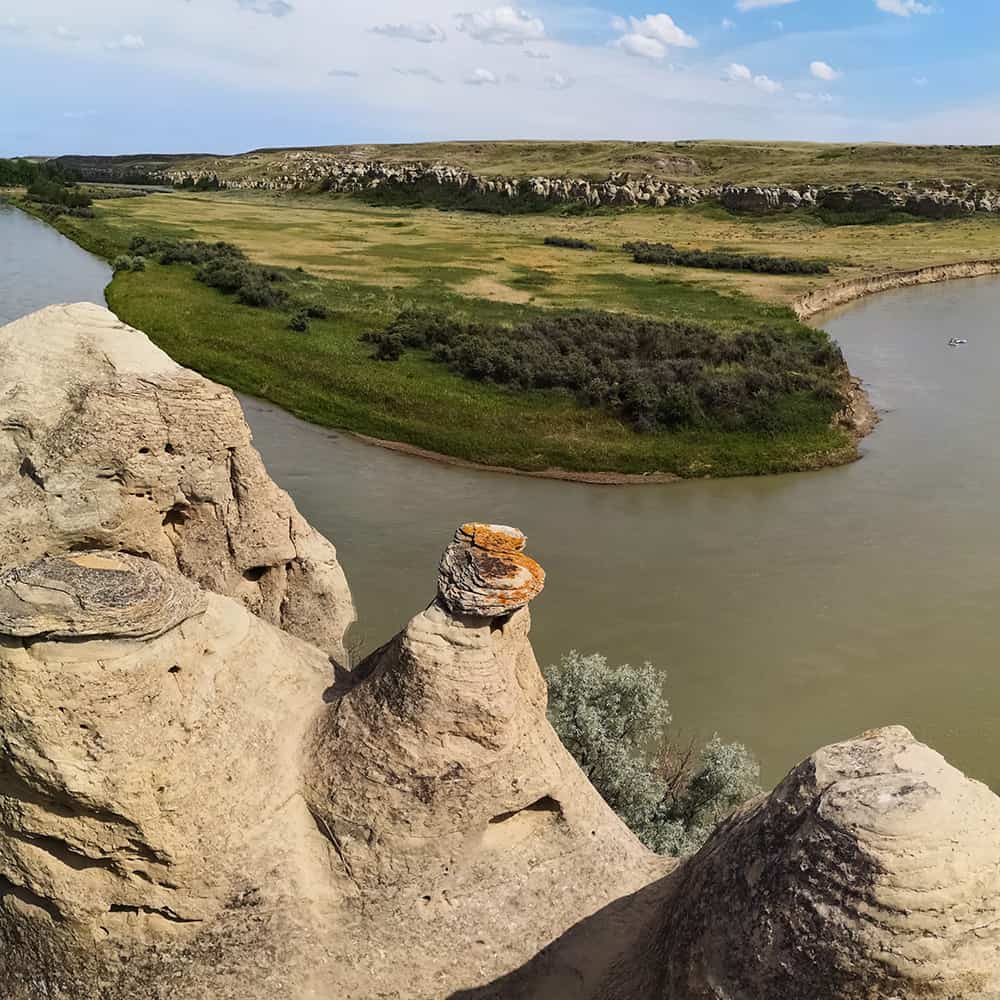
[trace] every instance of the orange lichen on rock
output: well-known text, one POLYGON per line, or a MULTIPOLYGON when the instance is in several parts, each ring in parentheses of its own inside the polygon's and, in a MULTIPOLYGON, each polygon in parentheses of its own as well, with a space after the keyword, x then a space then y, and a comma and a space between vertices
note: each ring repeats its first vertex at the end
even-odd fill
POLYGON ((459 528, 452 543, 445 552, 439 568, 438 588, 441 600, 452 613, 482 617, 497 617, 506 615, 526 605, 543 590, 546 575, 539 564, 522 553, 527 539, 521 532, 507 526, 470 523, 459 528))

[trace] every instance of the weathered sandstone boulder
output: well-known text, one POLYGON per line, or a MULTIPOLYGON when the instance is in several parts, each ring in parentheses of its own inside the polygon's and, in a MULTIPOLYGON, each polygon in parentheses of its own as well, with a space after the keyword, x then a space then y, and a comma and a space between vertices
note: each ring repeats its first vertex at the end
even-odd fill
POLYGON ((604 998, 648 997, 669 1000, 962 1000, 1000 996, 1000 801, 986 786, 968 779, 900 726, 820 750, 793 771, 771 795, 748 806, 725 824, 700 853, 673 873, 654 928, 595 995, 604 998))
POLYGON ((300 794, 302 738, 330 679, 326 654, 269 626, 234 601, 204 592, 176 572, 149 560, 105 551, 90 551, 41 561, 0 575, 0 996, 5 1000, 67 1000, 262 996, 261 990, 299 981, 315 956, 303 952, 309 929, 326 918, 337 893, 324 846, 300 794), (256 982, 238 988, 232 970, 253 961, 256 950, 281 944, 281 964, 252 974, 256 982))
POLYGON ((134 552, 176 569, 206 589, 240 599, 255 614, 343 658, 343 635, 355 617, 350 592, 332 545, 308 525, 289 497, 267 476, 234 393, 178 366, 142 334, 94 304, 51 307, 0 329, 0 567, 79 549, 102 548, 134 552))

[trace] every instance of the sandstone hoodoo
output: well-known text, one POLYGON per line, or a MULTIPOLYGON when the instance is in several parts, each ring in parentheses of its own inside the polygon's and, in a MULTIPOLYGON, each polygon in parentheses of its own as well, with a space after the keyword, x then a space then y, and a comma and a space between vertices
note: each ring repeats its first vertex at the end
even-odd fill
POLYGON ((332 545, 305 521, 290 498, 267 476, 234 393, 176 364, 143 335, 95 304, 52 307, 0 328, 0 567, 81 549, 117 549, 145 555, 180 572, 208 590, 238 598, 255 614, 342 657, 344 633, 355 617, 350 591, 332 545))

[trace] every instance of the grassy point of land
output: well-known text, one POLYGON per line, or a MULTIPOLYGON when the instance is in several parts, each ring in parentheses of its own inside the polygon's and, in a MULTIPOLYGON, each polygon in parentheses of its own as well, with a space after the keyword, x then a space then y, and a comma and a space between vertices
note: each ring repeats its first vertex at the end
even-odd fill
POLYGON ((108 290, 108 303, 123 320, 144 331, 179 362, 242 391, 265 398, 310 421, 479 463, 522 469, 697 476, 771 473, 818 467, 854 458, 856 446, 848 433, 825 424, 769 435, 703 429, 640 434, 610 414, 553 391, 516 391, 464 378, 417 350, 392 363, 375 361, 361 334, 382 329, 409 305, 446 311, 477 323, 517 323, 544 309, 596 309, 701 323, 728 334, 757 329, 796 335, 804 331, 789 306, 796 297, 833 281, 875 272, 992 255, 1000 226, 990 218, 886 226, 832 227, 803 212, 758 219, 733 216, 716 207, 503 217, 426 209, 377 208, 341 196, 175 193, 95 202, 96 219, 59 218, 56 223, 71 239, 109 259, 125 251, 132 236, 232 242, 255 262, 282 269, 293 298, 324 303, 330 315, 305 334, 290 331, 287 313, 244 306, 195 280, 192 266, 149 263, 143 273, 118 273, 108 290), (823 260, 832 273, 806 276, 722 272, 636 264, 621 246, 630 241, 666 242, 685 248, 823 260), (594 251, 544 245, 551 235, 585 241, 594 251))

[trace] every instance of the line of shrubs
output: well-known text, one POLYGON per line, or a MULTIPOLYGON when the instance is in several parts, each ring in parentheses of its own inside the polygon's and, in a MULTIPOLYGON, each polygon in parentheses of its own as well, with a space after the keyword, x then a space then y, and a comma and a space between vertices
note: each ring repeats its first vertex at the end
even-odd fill
POLYGON ((591 251, 597 249, 594 245, 588 242, 573 237, 555 236, 549 236, 544 239, 544 245, 555 247, 591 251))
POLYGON ((680 250, 670 244, 653 244, 646 242, 631 242, 623 245, 623 249, 632 254, 635 262, 642 263, 720 270, 741 271, 769 274, 817 275, 830 273, 830 266, 822 261, 770 256, 757 254, 741 254, 722 251, 680 250))
POLYGON ((581 404, 603 408, 642 432, 688 428, 705 428, 770 434, 826 426, 844 403, 840 387, 845 363, 838 347, 822 332, 804 328, 794 333, 747 331, 730 337, 704 326, 592 311, 546 313, 509 327, 471 322, 443 313, 410 308, 400 313, 385 330, 364 334, 362 339, 375 344, 375 359, 396 361, 410 348, 429 352, 432 358, 465 377, 519 390, 554 389, 572 393, 581 404))
POLYGON ((290 292, 282 285, 288 280, 281 271, 253 263, 240 248, 225 242, 207 243, 200 241, 184 241, 136 236, 130 241, 129 248, 132 260, 138 260, 153 259, 162 265, 185 263, 196 267, 195 276, 197 280, 224 293, 234 295, 239 303, 253 307, 290 310, 289 328, 298 332, 308 332, 310 319, 327 319, 326 307, 319 303, 302 304, 293 301, 290 292))

